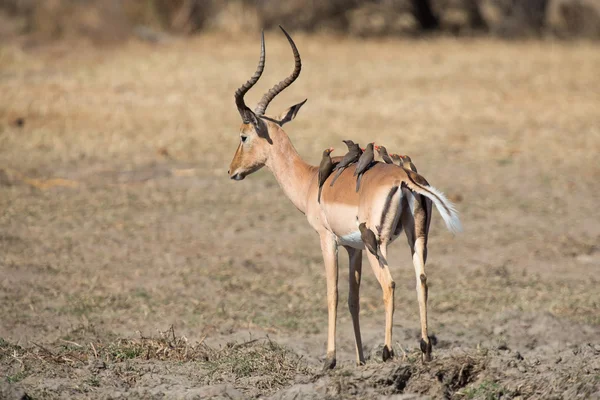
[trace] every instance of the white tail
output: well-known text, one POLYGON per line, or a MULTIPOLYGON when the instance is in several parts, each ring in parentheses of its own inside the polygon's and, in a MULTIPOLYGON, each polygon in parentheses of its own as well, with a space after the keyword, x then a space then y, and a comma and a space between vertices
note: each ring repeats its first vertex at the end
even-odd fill
POLYGON ((409 183, 404 182, 409 189, 432 200, 442 217, 448 230, 453 233, 458 233, 463 231, 462 226, 456 208, 453 203, 449 201, 445 195, 439 190, 432 186, 425 186, 418 183, 411 179, 409 183))

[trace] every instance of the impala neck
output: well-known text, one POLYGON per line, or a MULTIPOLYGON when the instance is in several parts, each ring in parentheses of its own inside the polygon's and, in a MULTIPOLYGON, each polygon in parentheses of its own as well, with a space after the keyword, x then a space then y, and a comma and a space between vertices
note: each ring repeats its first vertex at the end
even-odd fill
POLYGON ((266 165, 272 172, 284 192, 298 210, 305 214, 307 206, 307 195, 311 179, 317 171, 317 168, 306 163, 300 156, 283 130, 279 129, 276 134, 272 134, 273 144, 266 165))

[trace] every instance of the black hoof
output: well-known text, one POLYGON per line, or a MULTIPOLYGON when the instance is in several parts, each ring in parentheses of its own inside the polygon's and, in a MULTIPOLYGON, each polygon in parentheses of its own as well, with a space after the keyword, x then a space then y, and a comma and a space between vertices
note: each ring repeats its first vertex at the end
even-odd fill
POLYGON ((420 347, 422 354, 422 360, 423 362, 427 362, 431 361, 432 357, 431 358, 432 348, 432 342, 431 338, 428 337, 428 343, 427 341, 426 343, 424 339, 421 339, 420 343, 420 347))
POLYGON ((384 362, 394 357, 394 354, 393 349, 388 348, 387 345, 384 345, 382 353, 382 358, 384 362))
POLYGON ((323 370, 324 372, 332 369, 335 368, 336 364, 336 358, 334 357, 327 357, 325 361, 323 366, 323 370))

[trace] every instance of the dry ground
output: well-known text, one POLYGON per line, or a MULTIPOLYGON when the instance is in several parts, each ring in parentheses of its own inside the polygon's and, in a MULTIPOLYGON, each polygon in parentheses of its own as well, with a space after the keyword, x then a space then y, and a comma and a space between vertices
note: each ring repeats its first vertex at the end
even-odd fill
MULTIPOLYGON (((211 35, 153 46, 134 42, 115 49, 94 49, 77 42, 23 50, 9 43, 0 49, 0 397, 17 397, 24 392, 34 398, 191 398, 218 397, 337 398, 406 395, 459 398, 567 398, 600 396, 600 217, 598 213, 600 186, 600 50, 593 43, 509 42, 482 40, 363 41, 302 35, 296 37, 305 65, 300 79, 269 107, 273 114, 307 97, 309 101, 287 130, 301 155, 316 164, 324 147, 341 147, 342 138, 381 143, 398 152, 410 154, 424 176, 457 203, 466 232, 453 238, 435 213, 429 245, 430 325, 438 340, 434 362, 424 367, 416 362, 419 324, 413 271, 407 246, 401 239, 392 247, 393 275, 397 284, 395 336, 397 360, 382 365, 376 352, 383 339, 383 311, 379 286, 368 269, 364 275, 361 301, 362 329, 370 362, 360 369, 353 366, 353 340, 346 308, 346 260, 341 261, 338 369, 320 374, 326 336, 325 282, 317 236, 286 198, 266 169, 240 182, 229 181, 226 171, 238 141, 239 116, 233 104, 233 91, 254 72, 259 37, 233 38, 211 35)), ((292 68, 292 56, 282 35, 267 35, 267 73, 247 98, 250 104, 292 68)))

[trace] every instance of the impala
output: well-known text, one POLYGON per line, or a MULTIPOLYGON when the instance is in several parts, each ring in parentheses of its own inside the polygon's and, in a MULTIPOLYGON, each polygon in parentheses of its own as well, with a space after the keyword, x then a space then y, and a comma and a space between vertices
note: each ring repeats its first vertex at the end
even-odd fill
POLYGON ((425 272, 428 233, 432 214, 432 204, 436 205, 448 229, 453 232, 459 232, 461 227, 455 207, 419 174, 394 165, 376 163, 364 174, 359 191, 355 191, 354 164, 345 170, 332 188, 329 184, 330 178, 325 182, 320 204, 317 200, 318 186, 318 167, 309 165, 299 155, 281 126, 295 118, 304 101, 291 107, 278 116, 265 116, 265 110, 274 97, 294 82, 301 72, 301 59, 295 43, 286 31, 281 27, 293 51, 295 66, 292 74, 269 90, 261 99, 253 112, 244 103, 244 95, 259 79, 265 66, 265 46, 263 33, 258 68, 252 77, 235 92, 235 101, 242 120, 239 143, 228 172, 231 179, 240 180, 265 166, 272 172, 285 194, 298 210, 302 212, 319 235, 326 272, 328 313, 328 336, 325 368, 333 368, 336 363, 335 339, 338 296, 338 247, 345 247, 349 257, 349 292, 348 305, 353 324, 356 349, 356 361, 358 365, 365 364, 359 322, 359 291, 362 269, 362 251, 364 247, 358 227, 358 220, 377 234, 380 245, 380 260, 368 251, 367 256, 373 271, 382 288, 385 311, 385 339, 383 351, 383 361, 393 357, 392 344, 392 331, 395 284, 390 273, 387 256, 387 246, 405 231, 411 251, 416 277, 416 288, 420 312, 421 332, 420 348, 423 362, 431 360, 432 343, 428 335, 427 316, 427 278, 425 272))

